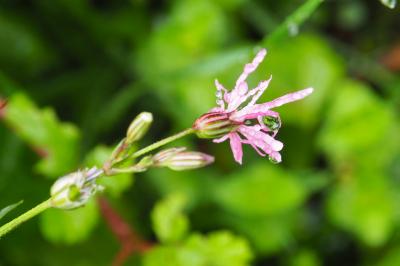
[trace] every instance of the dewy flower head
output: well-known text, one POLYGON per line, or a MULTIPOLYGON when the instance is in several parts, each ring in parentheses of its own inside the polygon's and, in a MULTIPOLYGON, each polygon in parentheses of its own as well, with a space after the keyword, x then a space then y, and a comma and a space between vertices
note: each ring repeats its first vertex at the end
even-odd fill
POLYGON ((281 156, 279 152, 283 147, 283 143, 274 138, 280 126, 280 120, 279 113, 271 110, 284 104, 302 99, 312 93, 313 89, 309 88, 282 96, 269 102, 258 104, 256 103, 266 89, 272 77, 267 80, 260 82, 256 88, 249 90, 246 80, 249 74, 253 72, 263 60, 266 54, 266 49, 261 49, 252 62, 245 65, 243 72, 237 80, 234 89, 229 92, 215 79, 215 83, 217 90, 217 106, 196 120, 193 127, 197 135, 201 138, 214 138, 214 142, 219 143, 229 139, 231 148, 236 161, 241 164, 243 155, 242 144, 249 144, 262 156, 268 155, 271 161, 276 162, 281 162, 281 156))
POLYGON ((53 185, 50 192, 51 196, 51 205, 56 208, 67 209, 72 209, 80 207, 87 203, 90 198, 98 191, 103 190, 103 187, 95 183, 96 178, 101 175, 103 171, 94 167, 90 169, 81 170, 64 176, 58 179, 53 185))

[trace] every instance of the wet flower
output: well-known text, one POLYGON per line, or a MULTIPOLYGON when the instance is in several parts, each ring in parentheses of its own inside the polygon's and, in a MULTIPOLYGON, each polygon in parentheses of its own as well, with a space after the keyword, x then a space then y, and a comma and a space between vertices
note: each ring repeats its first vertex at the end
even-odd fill
POLYGON ((215 83, 217 90, 217 106, 196 120, 193 127, 197 135, 201 138, 214 138, 214 142, 219 143, 229 139, 234 158, 241 165, 243 155, 242 144, 246 144, 250 145, 262 156, 268 155, 271 161, 276 162, 281 162, 281 156, 279 152, 283 147, 283 143, 274 138, 281 124, 279 113, 271 110, 284 104, 302 99, 313 92, 313 88, 309 88, 285 95, 271 101, 259 104, 256 103, 268 86, 272 76, 267 80, 260 82, 256 88, 249 90, 246 80, 249 74, 253 72, 263 60, 266 54, 266 49, 261 49, 252 62, 245 65, 243 72, 237 80, 234 89, 229 92, 215 79, 215 83))
POLYGON ((87 203, 90 198, 97 192, 103 190, 103 187, 95 183, 97 177, 101 175, 103 171, 94 167, 90 169, 80 170, 69 174, 59 178, 53 185, 50 192, 51 196, 51 205, 56 208, 67 209, 72 209, 80 207, 87 203))

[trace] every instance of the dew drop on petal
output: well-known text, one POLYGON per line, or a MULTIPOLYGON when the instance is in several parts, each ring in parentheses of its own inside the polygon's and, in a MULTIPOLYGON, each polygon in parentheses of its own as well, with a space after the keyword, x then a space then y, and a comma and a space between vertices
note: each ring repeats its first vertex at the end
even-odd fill
POLYGON ((273 131, 278 130, 281 126, 281 124, 278 118, 276 117, 269 116, 265 116, 264 118, 263 116, 263 121, 266 126, 271 130, 273 131))
POLYGON ((279 163, 276 159, 271 156, 268 157, 270 162, 274 164, 278 164, 279 163))

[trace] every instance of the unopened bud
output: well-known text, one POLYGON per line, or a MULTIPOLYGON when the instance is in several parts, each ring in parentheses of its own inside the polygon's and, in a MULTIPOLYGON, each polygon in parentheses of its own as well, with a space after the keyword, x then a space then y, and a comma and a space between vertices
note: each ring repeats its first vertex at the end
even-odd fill
POLYGON ((186 150, 186 148, 184 147, 173 147, 175 148, 171 148, 163 150, 159 152, 155 155, 153 157, 153 161, 157 163, 161 163, 164 162, 168 160, 173 156, 177 154, 186 150))
POLYGON ((229 119, 228 113, 218 112, 211 112, 203 115, 196 120, 192 127, 199 138, 218 138, 223 136, 229 133, 237 128, 238 124, 233 121, 229 119))
POLYGON ((186 148, 180 147, 182 148, 173 148, 162 151, 156 154, 153 158, 153 165, 157 167, 167 167, 173 170, 177 171, 194 169, 198 168, 203 167, 214 162, 214 157, 204 153, 192 151, 185 151, 186 148))
POLYGON ((72 209, 80 207, 87 203, 90 198, 97 192, 103 190, 103 187, 95 183, 96 178, 102 173, 102 171, 94 167, 93 168, 75 172, 64 176, 58 179, 53 185, 50 192, 51 196, 51 205, 56 208, 65 209, 72 209))
POLYGON ((127 131, 127 135, 126 140, 129 144, 139 140, 140 139, 146 134, 153 120, 153 117, 151 113, 147 112, 143 112, 136 116, 136 117, 131 123, 127 131))

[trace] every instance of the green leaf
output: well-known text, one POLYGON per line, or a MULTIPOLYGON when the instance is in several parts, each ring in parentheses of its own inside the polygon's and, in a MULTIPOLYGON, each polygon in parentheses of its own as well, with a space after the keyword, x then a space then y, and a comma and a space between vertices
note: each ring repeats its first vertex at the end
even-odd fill
POLYGON ((282 214, 255 218, 249 217, 243 217, 235 215, 227 214, 224 217, 224 221, 247 238, 257 254, 266 256, 276 253, 287 248, 293 244, 295 227, 299 224, 298 212, 294 211, 289 211, 282 214))
POLYGON ((173 2, 170 14, 167 18, 153 33, 143 46, 136 58, 136 65, 142 76, 150 83, 156 85, 154 82, 163 82, 164 77, 169 79, 173 78, 171 74, 184 68, 194 62, 198 59, 210 54, 223 44, 231 31, 227 30, 228 25, 224 14, 218 5, 214 1, 204 0, 190 0, 173 2))
POLYGON ((0 13, 0 68, 8 71, 8 72, 12 71, 15 76, 26 76, 31 77, 41 73, 42 71, 47 69, 55 63, 55 59, 56 57, 52 47, 45 43, 45 39, 34 28, 33 23, 29 23, 22 14, 14 12, 7 13, 3 8, 0 13))
MULTIPOLYGON (((135 57, 135 67, 140 77, 158 93, 165 104, 164 108, 178 117, 175 122, 186 125, 193 123, 194 118, 212 106, 205 105, 208 103, 215 104, 213 79, 215 78, 215 72, 207 71, 207 76, 195 76, 187 73, 187 68, 199 63, 205 58, 217 55, 218 49, 227 45, 234 31, 231 22, 227 19, 227 15, 216 1, 206 0, 191 0, 187 1, 171 1, 171 8, 167 17, 142 45, 135 57), (177 110, 176 106, 183 106, 177 110)), ((215 64, 224 65, 221 61, 215 64)))
POLYGON ((178 255, 178 247, 172 246, 158 246, 153 248, 148 252, 146 253, 143 259, 143 265, 146 266, 158 266, 162 265, 169 266, 183 266, 179 260, 178 255))
POLYGON ((159 202, 155 207, 153 211, 151 216, 154 230, 159 240, 164 243, 172 243, 180 241, 186 234, 188 230, 189 225, 189 221, 187 217, 182 213, 186 203, 186 200, 184 196, 180 194, 171 194, 171 195, 159 202))
POLYGON ((261 163, 248 168, 232 176, 221 185, 217 187, 215 195, 218 204, 229 211, 240 215, 249 216, 261 216, 277 214, 297 207, 303 204, 308 193, 306 189, 295 176, 283 170, 278 166, 267 163, 261 163))
POLYGON ((295 254, 289 257, 289 261, 288 265, 291 266, 317 266, 322 265, 320 261, 316 252, 312 250, 308 249, 303 249, 301 250, 295 254))
POLYGON ((252 254, 248 245, 247 241, 242 238, 238 237, 227 231, 221 231, 208 234, 206 237, 199 234, 194 234, 189 237, 179 254, 179 258, 183 265, 204 266, 210 265, 229 266, 240 266, 249 265, 249 262, 252 257, 252 254))
POLYGON ((79 133, 77 128, 71 124, 59 122, 53 110, 48 108, 40 109, 25 95, 21 93, 15 93, 9 100, 5 110, 3 118, 7 124, 11 126, 19 136, 32 146, 41 155, 41 159, 37 165, 38 172, 50 177, 59 177, 77 166, 78 156, 79 133))
POLYGON ((400 265, 400 247, 397 243, 397 245, 391 248, 383 254, 382 258, 378 261, 379 262, 372 265, 379 266, 387 266, 400 265))
POLYGON ((383 169, 390 164, 397 153, 400 146, 398 139, 399 131, 396 122, 394 112, 392 107, 379 99, 370 88, 358 82, 346 80, 336 85, 339 89, 333 96, 331 105, 324 119, 324 124, 320 132, 318 140, 319 145, 328 156, 335 166, 345 165, 351 162, 355 162, 365 168, 383 169))
POLYGON ((398 0, 380 0, 382 4, 388 7, 389 8, 394 9, 396 7, 397 1, 398 0))
POLYGON ((153 169, 147 173, 147 178, 151 183, 163 196, 167 196, 173 193, 179 192, 184 195, 187 202, 187 206, 190 208, 195 205, 204 200, 209 199, 208 195, 203 192, 208 188, 209 175, 212 174, 206 170, 208 169, 201 169, 191 172, 189 176, 186 172, 182 171, 178 172, 160 168, 161 169, 153 169))
POLYGON ((68 244, 70 245, 81 242, 89 237, 90 234, 98 223, 99 217, 99 211, 95 200, 93 199, 86 205, 84 207, 72 210, 49 209, 40 216, 40 228, 46 239, 54 243, 68 244))
POLYGON ((0 220, 8 213, 17 207, 24 202, 22 201, 24 200, 20 200, 19 202, 9 205, 5 207, 0 210, 0 220))
MULTIPOLYGON (((105 193, 109 194, 113 197, 118 197, 125 191, 133 185, 134 178, 132 174, 118 174, 120 175, 109 177, 106 176, 98 179, 97 183, 102 185, 106 187, 105 193)), ((101 168, 103 164, 109 157, 113 150, 113 148, 108 147, 101 145, 99 145, 92 150, 86 157, 84 161, 88 167, 95 166, 101 168)))
POLYGON ((157 247, 153 249, 145 255, 144 262, 144 266, 156 266, 160 265, 171 266, 207 266, 211 265, 220 266, 243 266, 250 265, 250 261, 253 257, 247 241, 240 237, 235 236, 231 233, 226 231, 218 231, 205 236, 198 234, 193 234, 180 246, 157 247))
POLYGON ((327 200, 327 210, 331 220, 340 227, 354 234, 359 239, 366 244, 372 246, 379 246, 384 244, 391 235, 394 228, 396 216, 396 204, 395 191, 393 191, 384 176, 379 173, 375 173, 367 172, 367 174, 355 173, 351 176, 343 177, 341 182, 331 192, 327 200))

